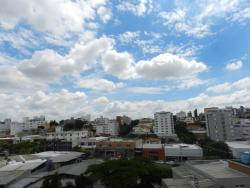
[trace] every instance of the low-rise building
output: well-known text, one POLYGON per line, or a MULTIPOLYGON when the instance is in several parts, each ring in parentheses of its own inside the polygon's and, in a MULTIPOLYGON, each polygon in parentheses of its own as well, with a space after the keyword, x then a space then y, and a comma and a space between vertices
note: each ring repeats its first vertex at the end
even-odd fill
POLYGON ((226 142, 226 143, 231 151, 234 158, 240 158, 241 153, 244 152, 250 152, 250 142, 248 141, 231 141, 229 142, 230 141, 226 142))
POLYGON ((162 144, 143 144, 143 156, 147 158, 150 158, 152 160, 157 160, 155 161, 161 160, 165 160, 165 158, 164 145, 162 144))
POLYGON ((80 147, 88 149, 94 149, 96 148, 96 144, 99 142, 104 141, 110 139, 107 137, 103 137, 99 136, 101 137, 89 137, 81 139, 80 146, 80 147))
POLYGON ((175 183, 179 183, 179 187, 192 188, 192 187, 207 188, 238 188, 242 187, 246 188, 250 187, 250 176, 243 171, 239 167, 233 166, 236 164, 230 164, 230 162, 221 160, 207 161, 203 160, 201 161, 197 160, 195 161, 189 161, 182 165, 178 167, 172 168, 173 176, 172 181, 168 179, 163 179, 162 183, 164 188, 173 188, 175 183))
POLYGON ((55 130, 55 132, 48 132, 46 135, 46 139, 49 140, 62 140, 71 141, 73 145, 73 147, 77 145, 81 142, 81 139, 88 137, 88 130, 83 130, 77 131, 71 130, 73 131, 64 131, 62 126, 57 126, 55 130))
POLYGON ((118 139, 113 139, 102 141, 96 143, 96 153, 97 155, 101 155, 105 157, 113 157, 117 158, 124 157, 128 157, 130 158, 134 156, 134 154, 136 146, 136 141, 134 140, 120 139, 116 138, 118 139))
POLYGON ((189 159, 199 159, 203 157, 203 151, 201 147, 197 145, 185 144, 166 144, 165 147, 165 153, 166 159, 184 160, 189 159))

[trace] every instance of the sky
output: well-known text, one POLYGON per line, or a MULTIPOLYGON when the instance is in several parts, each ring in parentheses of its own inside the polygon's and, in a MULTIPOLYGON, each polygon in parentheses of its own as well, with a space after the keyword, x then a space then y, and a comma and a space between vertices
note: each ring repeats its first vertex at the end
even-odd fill
POLYGON ((26 116, 45 115, 47 119, 63 119, 91 114, 93 118, 101 115, 112 118, 117 115, 127 115, 133 118, 150 117, 157 111, 169 111, 175 113, 181 111, 193 111, 196 107, 200 113, 205 107, 250 106, 250 0, 244 0, 128 0, 23 0, 1 0, 0 13, 0 120, 7 118, 19 120, 26 116))

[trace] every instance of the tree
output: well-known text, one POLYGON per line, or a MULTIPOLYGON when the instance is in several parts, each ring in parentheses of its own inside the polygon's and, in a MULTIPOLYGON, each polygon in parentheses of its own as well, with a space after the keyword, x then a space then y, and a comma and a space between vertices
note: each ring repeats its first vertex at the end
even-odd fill
POLYGON ((82 175, 78 176, 75 178, 75 188, 91 188, 93 187, 93 183, 91 179, 89 177, 82 175))
POLYGON ((120 128, 120 133, 119 131, 120 136, 126 136, 132 131, 133 127, 134 127, 139 124, 139 120, 132 120, 130 124, 127 125, 127 124, 122 125, 120 128))
POLYGON ((219 158, 228 159, 232 158, 232 155, 230 150, 227 144, 222 141, 214 141, 209 138, 207 138, 205 139, 200 141, 199 145, 203 148, 204 156, 207 158, 212 159, 219 158))
POLYGON ((96 181, 100 180, 107 188, 137 188, 139 187, 150 188, 154 186, 151 184, 161 184, 161 178, 172 177, 172 172, 170 168, 157 166, 147 159, 139 159, 135 158, 130 160, 126 159, 112 160, 107 161, 101 164, 92 165, 87 169, 86 174, 88 175, 96 181))
POLYGON ((61 181, 61 179, 59 175, 58 174, 54 174, 54 175, 49 176, 44 179, 46 180, 44 180, 42 185, 41 188, 63 188, 61 181))
POLYGON ((15 153, 18 154, 28 154, 35 153, 40 151, 40 146, 38 142, 24 141, 22 141, 18 143, 15 146, 15 153))
POLYGON ((177 121, 175 125, 175 131, 179 139, 183 142, 189 144, 193 144, 197 142, 197 140, 194 134, 193 133, 188 131, 186 127, 186 123, 181 121, 177 121))

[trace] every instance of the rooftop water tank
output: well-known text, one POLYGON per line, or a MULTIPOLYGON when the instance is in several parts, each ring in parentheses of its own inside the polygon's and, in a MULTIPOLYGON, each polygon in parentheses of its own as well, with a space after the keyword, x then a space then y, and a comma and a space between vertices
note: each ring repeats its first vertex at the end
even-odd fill
POLYGON ((240 156, 240 159, 242 163, 250 165, 250 152, 242 152, 240 156))

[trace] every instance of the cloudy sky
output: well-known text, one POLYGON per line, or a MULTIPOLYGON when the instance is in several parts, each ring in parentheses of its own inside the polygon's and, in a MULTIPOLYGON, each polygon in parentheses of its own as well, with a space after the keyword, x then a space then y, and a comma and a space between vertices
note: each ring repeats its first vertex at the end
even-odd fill
POLYGON ((175 112, 197 108, 201 111, 204 107, 219 106, 250 106, 250 0, 244 0, 146 0, 56 0, 1 0, 0 17, 0 120, 9 117, 15 120, 19 120, 24 116, 30 116, 44 114, 49 119, 58 119, 79 116, 89 113, 94 117, 101 115, 109 117, 124 114, 134 118, 143 117, 151 117, 154 112, 163 110, 175 112))

